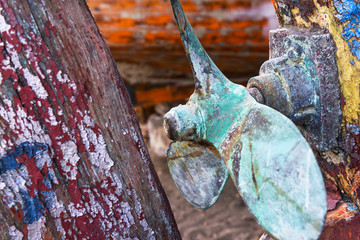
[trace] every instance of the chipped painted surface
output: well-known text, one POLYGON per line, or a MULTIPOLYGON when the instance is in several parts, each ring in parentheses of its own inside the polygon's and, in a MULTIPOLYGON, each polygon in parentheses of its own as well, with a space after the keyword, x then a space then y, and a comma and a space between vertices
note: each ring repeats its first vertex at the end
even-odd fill
POLYGON ((345 24, 343 31, 342 36, 347 42, 351 50, 352 54, 360 60, 360 42, 356 39, 360 38, 359 18, 360 16, 360 4, 352 0, 346 0, 344 1, 335 1, 334 5, 338 13, 335 17, 345 24))
POLYGON ((359 76, 360 70, 358 49, 359 45, 359 5, 358 1, 348 0, 333 0, 329 1, 315 0, 299 1, 275 0, 273 1, 279 20, 281 26, 321 28, 329 32, 334 40, 336 47, 336 62, 338 70, 341 95, 341 107, 343 118, 341 136, 338 140, 339 147, 330 150, 326 152, 319 152, 318 157, 318 161, 325 176, 328 202, 330 206, 327 219, 337 219, 331 223, 328 222, 320 239, 358 239, 360 235, 358 226, 360 217, 358 211, 348 211, 348 208, 343 206, 358 206, 360 190, 357 179, 358 172, 360 171, 360 156, 359 147, 360 139, 359 124, 360 98, 359 94, 360 80, 359 76), (298 16, 293 15, 298 10, 298 16))
POLYGON ((106 47, 84 3, 68 4, 60 1, 52 7, 53 1, 38 3, 0 1, 1 12, 0 17, 0 65, 1 69, 0 102, 0 190, 2 214, 8 221, 9 226, 1 226, 0 238, 8 238, 17 239, 23 236, 28 239, 40 239, 46 237, 58 239, 101 239, 110 237, 125 239, 180 239, 171 211, 154 172, 128 99, 121 95, 125 91, 108 51, 103 52, 106 47), (114 112, 120 112, 121 116, 101 110, 109 99, 103 98, 99 107, 91 98, 98 99, 104 95, 98 89, 117 92, 110 101, 118 103, 111 106, 124 106, 120 111, 109 108, 114 112), (126 122, 121 128, 126 134, 116 134, 119 126, 103 127, 103 116, 108 117, 107 121, 126 122), (89 87, 96 82, 101 78, 101 87, 89 87), (68 17, 76 17, 80 18, 70 24, 68 17), (105 64, 92 69, 96 62, 105 64), (91 55, 86 49, 94 49, 91 55), (153 202, 157 209, 148 205, 153 202), (77 54, 73 48, 77 44, 77 54), (85 23, 86 27, 76 25, 85 23), (67 12, 65 17, 61 11, 67 12))
POLYGON ((359 41, 357 40, 359 37, 358 29, 359 21, 359 15, 360 13, 358 7, 359 4, 351 0, 347 0, 343 1, 334 2, 334 7, 336 8, 337 14, 335 14, 335 18, 339 20, 343 23, 343 27, 334 23, 333 28, 337 28, 337 32, 334 31, 333 35, 339 34, 337 44, 338 47, 347 43, 348 47, 341 47, 338 52, 338 59, 342 61, 338 61, 338 65, 341 66, 340 71, 341 88, 344 98, 344 107, 343 112, 345 121, 352 124, 359 124, 359 112, 360 98, 359 93, 360 81, 358 78, 359 64, 355 64, 355 59, 358 58, 356 62, 360 60, 359 41), (340 63, 343 61, 347 61, 347 63, 340 63), (352 51, 350 55, 348 51, 352 51), (354 60, 354 64, 350 63, 354 60), (338 32, 342 29, 343 28, 342 32, 338 32))
MULTIPOLYGON (((221 73, 206 53, 197 39, 178 1, 172 0, 174 13, 188 58, 194 73, 195 83, 195 91, 185 106, 181 106, 174 108, 164 116, 164 125, 169 137, 177 141, 193 141, 206 140, 213 144, 220 154, 227 167, 235 185, 259 223, 272 235, 278 239, 316 239, 320 235, 324 222, 327 208, 325 187, 320 170, 313 153, 309 145, 294 124, 282 114, 264 105, 257 103, 250 95, 246 88, 232 83, 221 73)), ((184 143, 185 149, 178 148, 177 153, 169 149, 169 161, 175 157, 185 160, 186 166, 190 160, 198 161, 198 157, 186 155, 192 150, 187 150, 184 143)), ((175 178, 176 184, 188 184, 186 170, 194 174, 194 170, 184 168, 182 178, 175 178)), ((211 172, 211 163, 202 159, 207 166, 211 172)), ((211 189, 218 189, 215 183, 211 183, 211 189)), ((169 165, 176 170, 181 169, 176 165, 169 165)))

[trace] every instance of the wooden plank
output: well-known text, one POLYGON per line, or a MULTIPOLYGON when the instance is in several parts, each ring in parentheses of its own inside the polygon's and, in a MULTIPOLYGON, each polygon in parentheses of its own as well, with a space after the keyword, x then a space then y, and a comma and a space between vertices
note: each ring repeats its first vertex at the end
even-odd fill
MULTIPOLYGON (((265 0, 250 1, 246 0, 215 1, 201 0, 183 0, 182 3, 200 40, 215 62, 228 77, 253 76, 257 74, 260 66, 268 57, 268 29, 277 27, 276 17, 270 2, 265 0)), ((112 0, 87 0, 94 17, 116 60, 122 62, 140 63, 188 72, 190 71, 180 40, 177 28, 174 22, 170 4, 168 1, 160 1, 150 0, 142 1, 124 0, 120 1, 112 0), (132 55, 131 61, 125 56, 132 55)))
POLYGON ((156 88, 140 90, 136 91, 135 96, 137 102, 136 104, 137 106, 146 107, 153 106, 157 104, 166 103, 170 102, 183 101, 190 97, 194 90, 194 86, 172 86, 168 85, 170 86, 156 87, 156 88))
POLYGON ((131 103, 107 46, 102 38, 85 1, 12 1, 0 0, 0 50, 1 79, 0 84, 0 132, 1 136, 0 159, 0 239, 102 239, 106 238, 123 239, 181 239, 168 202, 152 165, 139 128, 131 103))

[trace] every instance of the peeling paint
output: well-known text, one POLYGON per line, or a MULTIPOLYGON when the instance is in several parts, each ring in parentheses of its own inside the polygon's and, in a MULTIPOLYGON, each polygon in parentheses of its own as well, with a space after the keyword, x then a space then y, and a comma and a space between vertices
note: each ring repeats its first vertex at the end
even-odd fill
MULTIPOLYGON (((1 126, 0 158, 0 194, 9 211, 18 214, 20 224, 24 225, 23 229, 9 228, 9 235, 15 238, 41 239, 50 231, 61 239, 81 238, 88 239, 100 239, 113 235, 123 239, 131 238, 134 225, 139 224, 152 239, 154 232, 145 219, 135 221, 143 211, 143 207, 138 200, 135 210, 132 201, 138 198, 132 191, 127 196, 124 180, 113 172, 114 160, 110 157, 104 137, 89 110, 83 86, 59 69, 51 58, 45 43, 38 33, 29 32, 30 38, 23 38, 24 30, 16 23, 11 7, 7 6, 0 15, 0 30, 2 37, 0 60, 3 75, 0 84, 2 89, 0 109, 1 123, 6 125, 6 135, 1 126), (80 171, 86 171, 81 174, 95 175, 93 182, 81 182, 80 171), (55 223, 56 229, 48 229, 47 219, 50 215, 55 223), (18 92, 7 92, 11 88, 18 92), (5 11, 8 18, 3 18, 5 11)), ((140 148, 142 144, 135 128, 133 136, 140 148)), ((148 160, 147 154, 142 148, 141 157, 148 160)))

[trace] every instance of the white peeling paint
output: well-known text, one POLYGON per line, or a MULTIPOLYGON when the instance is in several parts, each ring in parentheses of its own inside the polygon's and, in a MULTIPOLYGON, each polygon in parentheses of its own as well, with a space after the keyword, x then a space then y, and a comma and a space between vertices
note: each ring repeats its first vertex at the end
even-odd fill
POLYGON ((43 236, 43 232, 46 232, 46 228, 45 225, 46 221, 45 217, 41 217, 39 220, 31 224, 27 225, 28 233, 28 239, 31 240, 36 240, 43 239, 42 236, 43 236))
POLYGON ((95 126, 95 122, 90 116, 86 115, 83 120, 83 121, 86 125, 88 127, 94 128, 95 126))
POLYGON ((64 83, 68 83, 70 81, 67 74, 62 74, 62 71, 60 71, 56 74, 56 78, 59 82, 64 83))
MULTIPOLYGON (((7 24, 3 15, 1 13, 0 16, 0 31, 1 33, 6 32, 8 32, 10 30, 11 26, 12 25, 7 24)), ((2 12, 3 8, 0 8, 0 12, 2 12)))
POLYGON ((92 164, 96 166, 105 171, 108 171, 114 164, 113 160, 110 157, 107 151, 105 141, 102 135, 98 135, 90 128, 86 126, 90 126, 93 124, 88 120, 91 118, 84 117, 84 119, 83 124, 79 126, 81 138, 89 155, 89 159, 92 164), (94 152, 90 151, 91 143, 94 147, 94 152))
MULTIPOLYGON (((30 71, 26 68, 22 68, 24 73, 24 77, 26 78, 28 84, 39 98, 42 99, 46 99, 48 96, 48 94, 43 85, 39 77, 30 73, 30 71)), ((18 66, 20 70, 21 67, 22 66, 18 66)))
POLYGON ((121 220, 125 222, 127 225, 127 227, 129 227, 134 224, 135 224, 134 218, 131 213, 131 208, 129 204, 130 203, 125 202, 121 202, 121 209, 119 209, 121 216, 121 220))
POLYGON ((23 75, 27 81, 28 84, 39 98, 41 99, 45 99, 49 96, 43 85, 39 77, 30 73, 30 72, 28 68, 23 68, 20 62, 18 53, 13 45, 7 42, 6 47, 6 49, 10 57, 11 61, 14 65, 14 68, 20 71, 20 73, 22 69, 23 75))
POLYGON ((15 226, 11 226, 9 229, 9 232, 10 240, 22 240, 24 236, 15 226))
MULTIPOLYGON (((32 74, 27 68, 23 68, 19 60, 19 56, 15 48, 11 43, 7 42, 6 46, 5 46, 8 53, 13 64, 15 69, 24 71, 23 72, 23 74, 26 79, 28 84, 33 90, 38 97, 42 99, 46 99, 48 96, 47 92, 41 82, 41 81, 38 76, 32 74)), ((10 29, 13 27, 7 23, 6 22, 4 17, 0 14, 0 33, 7 32, 10 34, 15 34, 14 30, 10 31, 10 29)), ((24 41, 19 40, 24 44, 26 44, 25 38, 24 41)), ((7 65, 10 67, 10 61, 7 65)), ((3 65, 4 63, 6 64, 7 63, 3 61, 3 65)), ((38 72, 41 73, 41 71, 38 72)), ((2 10, 1 8, 0 11, 2 10)))
POLYGON ((48 109, 49 119, 46 119, 46 121, 50 123, 51 126, 57 126, 59 124, 57 120, 56 119, 55 115, 53 113, 53 109, 49 107, 48 109))
POLYGON ((56 75, 56 79, 61 83, 67 83, 69 87, 73 89, 76 93, 77 89, 75 82, 69 79, 68 75, 64 73, 64 75, 60 69, 56 75))
MULTIPOLYGON (((155 240, 154 232, 149 226, 146 220, 146 218, 144 218, 144 219, 140 221, 141 226, 142 226, 144 231, 148 233, 147 238, 147 239, 151 240, 155 240)), ((135 210, 138 216, 139 218, 142 212, 143 214, 143 210, 138 198, 136 191, 133 188, 132 193, 132 194, 135 200, 135 210)))
POLYGON ((55 219, 54 222, 55 220, 55 225, 57 229, 57 231, 61 233, 62 234, 61 239, 65 240, 66 233, 64 228, 62 226, 61 219, 55 219))
MULTIPOLYGON (((39 122, 34 120, 33 121, 33 117, 28 116, 24 110, 22 106, 17 106, 15 111, 12 105, 12 102, 3 95, 1 96, 6 106, 0 106, 0 115, 9 125, 10 130, 15 134, 19 136, 18 137, 15 142, 16 146, 26 141, 33 142, 41 142, 51 146, 51 141, 49 135, 45 134, 39 122)), ((1 145, 0 153, 5 151, 10 146, 6 146, 1 145)))
POLYGON ((54 206, 51 206, 50 212, 52 217, 55 218, 60 218, 62 212, 63 213, 65 210, 65 208, 62 201, 58 201, 56 195, 55 196, 56 200, 53 205, 54 206))
POLYGON ((70 212, 71 217, 79 217, 83 216, 86 212, 86 209, 84 208, 76 208, 73 202, 71 202, 68 206, 68 208, 67 206, 69 212, 70 212))
POLYGON ((72 180, 76 180, 77 175, 78 171, 77 168, 77 164, 80 159, 78 155, 77 147, 75 143, 73 141, 69 141, 64 143, 60 145, 63 154, 63 158, 60 162, 62 170, 67 173, 67 175, 68 179, 72 180))
POLYGON ((8 208, 16 207, 17 203, 18 205, 19 203, 22 208, 24 204, 21 194, 20 196, 20 191, 24 191, 27 192, 27 189, 26 184, 29 179, 27 170, 25 167, 21 167, 23 171, 18 171, 14 169, 6 172, 0 175, 0 182, 5 186, 3 189, 2 199, 5 204, 6 204, 8 208))

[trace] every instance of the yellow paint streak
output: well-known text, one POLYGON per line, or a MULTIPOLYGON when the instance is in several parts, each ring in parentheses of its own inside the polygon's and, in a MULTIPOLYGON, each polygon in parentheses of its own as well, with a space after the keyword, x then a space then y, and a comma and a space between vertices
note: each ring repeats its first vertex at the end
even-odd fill
POLYGON ((345 105, 342 110, 343 114, 343 121, 352 124, 359 125, 360 101, 359 91, 360 83, 360 79, 359 75, 360 71, 360 62, 356 57, 352 55, 350 48, 346 40, 343 39, 341 35, 344 27, 347 23, 341 23, 335 19, 335 15, 337 12, 334 6, 320 6, 316 0, 313 0, 317 10, 312 16, 307 16, 310 21, 308 22, 304 20, 301 16, 299 8, 296 7, 290 10, 295 21, 295 25, 299 27, 311 27, 312 23, 317 23, 320 27, 328 29, 333 38, 337 47, 336 56, 342 95, 345 99, 345 105), (353 66, 349 61, 354 60, 355 64, 353 66))
POLYGON ((301 26, 309 28, 311 27, 311 22, 306 22, 301 16, 299 8, 295 7, 296 8, 291 9, 291 13, 296 22, 301 26))
POLYGON ((346 104, 343 109, 343 121, 352 124, 359 125, 359 115, 360 97, 359 95, 360 79, 359 75, 360 71, 360 61, 354 56, 352 54, 347 42, 341 36, 343 28, 346 23, 342 23, 336 22, 334 15, 338 13, 334 7, 335 6, 324 6, 322 7, 314 0, 315 5, 318 11, 314 13, 314 15, 309 17, 310 20, 319 24, 320 26, 328 29, 334 40, 337 47, 336 56, 342 95, 345 99, 346 104), (350 63, 351 59, 355 61, 355 66, 350 63))
POLYGON ((337 180, 339 187, 344 195, 346 195, 358 208, 360 211, 360 201, 357 197, 355 193, 355 191, 359 188, 360 184, 360 172, 358 172, 355 168, 353 169, 348 168, 350 167, 346 167, 346 172, 345 177, 342 173, 337 176, 337 180))

